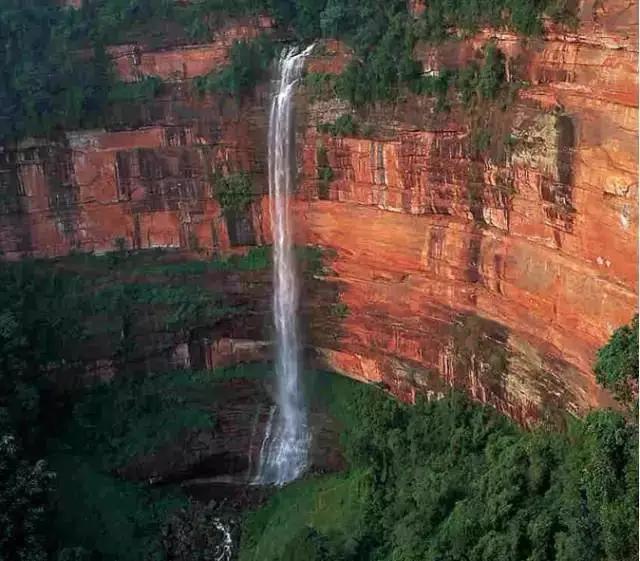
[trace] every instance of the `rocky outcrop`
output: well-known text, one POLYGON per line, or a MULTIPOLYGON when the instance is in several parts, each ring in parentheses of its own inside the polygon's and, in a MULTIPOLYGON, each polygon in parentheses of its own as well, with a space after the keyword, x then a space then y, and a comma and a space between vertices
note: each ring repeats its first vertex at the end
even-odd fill
MULTIPOLYGON (((516 99, 503 110, 495 106, 472 118, 456 106, 450 113, 437 112, 431 99, 410 97, 395 104, 353 113, 360 134, 333 138, 316 127, 352 110, 336 100, 319 101, 299 96, 300 189, 296 209, 298 243, 318 244, 333 251, 330 274, 305 296, 309 342, 321 363, 358 379, 381 383, 409 401, 419 394, 440 394, 452 385, 466 388, 471 395, 526 423, 559 408, 579 413, 611 401, 597 386, 590 368, 597 348, 635 312, 637 296, 637 5, 612 0, 581 3, 579 28, 570 32, 549 23, 542 38, 525 40, 509 33, 491 30, 438 46, 418 45, 415 54, 428 74, 467 63, 487 41, 494 41, 507 56, 508 79, 523 82, 516 99), (480 154, 473 142, 480 122, 490 134, 480 154), (320 179, 319 167, 332 169, 320 179)), ((72 250, 104 252, 123 242, 131 248, 178 247, 210 254, 270 242, 265 170, 268 91, 265 84, 240 100, 226 96, 194 97, 189 80, 224 63, 231 40, 270 28, 271 22, 257 19, 253 26, 225 27, 215 44, 158 51, 126 47, 111 50, 124 80, 155 74, 170 80, 154 102, 117 107, 108 131, 69 132, 54 143, 25 142, 0 152, 0 184, 3 191, 0 242, 7 257, 62 255, 72 250), (215 172, 250 171, 256 198, 246 213, 223 213, 212 187, 215 172)), ((308 64, 313 72, 340 72, 351 56, 345 45, 330 40, 308 64)), ((244 334, 223 332, 219 338, 253 339, 244 334)), ((420 12, 423 3, 413 2, 413 11, 420 12)))

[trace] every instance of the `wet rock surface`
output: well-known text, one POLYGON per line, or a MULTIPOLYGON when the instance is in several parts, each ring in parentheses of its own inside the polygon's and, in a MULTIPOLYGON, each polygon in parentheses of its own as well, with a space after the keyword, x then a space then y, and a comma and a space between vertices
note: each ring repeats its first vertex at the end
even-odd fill
MULTIPOLYGON (((187 431, 176 440, 161 447, 150 454, 137 457, 127 465, 118 470, 118 475, 127 479, 157 485, 173 483, 181 484, 188 493, 202 500, 220 500, 224 498, 244 504, 264 495, 257 483, 260 454, 271 411, 274 406, 272 379, 234 379, 217 383, 215 387, 216 396, 209 406, 214 420, 213 429, 187 431)), ((316 408, 310 412, 309 420, 312 436, 308 472, 325 472, 338 471, 346 467, 339 445, 339 428, 327 412, 316 408)))

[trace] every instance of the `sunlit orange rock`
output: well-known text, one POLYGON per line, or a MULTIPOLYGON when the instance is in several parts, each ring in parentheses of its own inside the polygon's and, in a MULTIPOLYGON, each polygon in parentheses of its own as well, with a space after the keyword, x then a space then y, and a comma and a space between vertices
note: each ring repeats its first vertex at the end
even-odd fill
MULTIPOLYGON (((333 270, 349 315, 342 323, 339 343, 318 344, 325 364, 354 377, 382 384, 409 401, 417 394, 442 393, 450 385, 466 388, 471 395, 526 423, 558 405, 577 413, 611 402, 609 397, 596 386, 592 369, 596 351, 619 325, 628 322, 637 309, 637 148, 638 101, 636 9, 612 0, 603 14, 585 4, 579 29, 571 34, 549 24, 544 38, 526 41, 512 34, 485 30, 473 38, 435 47, 420 44, 415 52, 428 73, 467 64, 487 41, 494 41, 509 59, 507 70, 530 82, 504 120, 510 119, 508 129, 519 141, 504 163, 485 158, 482 166, 469 166, 469 124, 455 116, 427 119, 428 107, 413 106, 381 118, 381 112, 363 118, 379 126, 370 137, 337 138, 317 133, 314 123, 303 133, 303 200, 297 207, 300 240, 336 249, 333 270), (318 147, 324 151, 333 176, 328 186, 318 179, 318 147)), ((330 122, 331 113, 325 106, 307 110, 317 121, 330 122)), ((336 104, 336 115, 349 110, 336 104)))

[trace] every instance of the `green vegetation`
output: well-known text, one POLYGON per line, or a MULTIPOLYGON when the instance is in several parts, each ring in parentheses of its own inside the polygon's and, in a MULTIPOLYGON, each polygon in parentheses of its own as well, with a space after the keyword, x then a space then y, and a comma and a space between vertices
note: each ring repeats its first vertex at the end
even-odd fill
POLYGON ((108 319, 122 315, 122 328, 126 330, 129 323, 133 321, 134 316, 138 317, 147 315, 149 309, 166 311, 164 328, 168 330, 172 330, 204 324, 233 311, 223 307, 218 296, 210 293, 198 286, 186 285, 135 282, 137 283, 117 283, 97 290, 91 300, 92 311, 96 314, 104 314, 108 319))
POLYGON ((304 78, 304 85, 307 91, 310 100, 313 101, 331 99, 335 97, 335 88, 336 76, 332 74, 326 73, 308 72, 304 78))
POLYGON ((491 139, 491 132, 486 128, 475 128, 471 130, 469 145, 471 154, 473 158, 479 158, 482 153, 487 151, 490 145, 491 139))
MULTIPOLYGON (((93 281, 100 290, 94 293, 92 298, 97 298, 94 310, 106 305, 105 301, 114 300, 129 279, 133 285, 128 296, 135 302, 160 304, 178 300, 190 290, 195 302, 202 296, 197 283, 199 279, 188 279, 196 285, 184 286, 185 277, 200 277, 206 273, 244 271, 265 271, 271 266, 272 250, 270 246, 251 247, 246 253, 216 256, 209 260, 186 258, 174 250, 159 248, 132 251, 128 251, 123 248, 101 255, 90 253, 77 253, 52 261, 47 260, 28 262, 39 273, 58 271, 62 278, 72 286, 76 283, 79 291, 91 286, 93 281), (160 291, 145 292, 156 285, 160 291), (170 290, 174 287, 179 289, 175 293, 170 290), (57 270, 52 264, 59 265, 57 270)), ((316 246, 308 245, 294 248, 304 271, 315 274, 323 270, 323 259, 329 252, 316 246)))
POLYGON ((481 67, 477 63, 473 63, 459 72, 456 80, 463 104, 467 107, 477 103, 479 101, 496 99, 504 84, 505 78, 504 56, 494 44, 490 43, 483 50, 483 59, 481 67))
POLYGON ((55 5, 44 0, 23 3, 16 0, 7 0, 0 9, 0 42, 3 46, 0 57, 0 142, 29 135, 51 135, 56 129, 86 126, 98 118, 107 101, 107 85, 110 81, 108 60, 104 48, 97 45, 93 63, 84 63, 69 56, 72 44, 64 30, 63 12, 55 5))
POLYGON ((162 84, 162 80, 155 76, 151 76, 141 79, 140 81, 127 83, 123 82, 115 82, 111 87, 109 94, 109 102, 113 104, 129 102, 143 103, 151 101, 159 94, 162 84))
POLYGON ((54 485, 55 473, 51 472, 43 460, 26 459, 24 452, 19 446, 14 436, 6 433, 8 427, 0 424, 0 509, 0 528, 0 558, 5 559, 18 559, 41 560, 47 559, 47 533, 51 518, 51 512, 48 503, 48 496, 54 485))
POLYGON ((594 412, 583 421, 572 421, 566 434, 540 428, 526 433, 488 408, 472 404, 456 393, 438 401, 406 406, 370 387, 361 387, 350 405, 352 419, 344 440, 351 467, 346 475, 300 481, 279 493, 263 509, 249 515, 243 533, 241 561, 288 559, 359 560, 518 560, 522 559, 569 560, 599 559, 616 560, 637 559, 638 428, 613 411, 594 412))
POLYGON ((189 372, 174 372, 146 377, 124 375, 112 382, 93 387, 76 398, 68 425, 50 447, 50 462, 58 475, 54 497, 56 507, 55 526, 57 539, 64 545, 98 552, 102 559, 125 560, 145 559, 160 554, 159 534, 173 511, 186 504, 186 499, 178 489, 164 487, 155 489, 142 484, 126 481, 114 475, 115 470, 124 466, 138 455, 152 452, 161 445, 171 442, 184 431, 212 427, 214 420, 207 407, 213 392, 212 377, 189 372))
POLYGON ((60 262, 71 269, 78 269, 94 274, 101 273, 143 275, 170 277, 199 276, 208 272, 264 270, 270 266, 271 260, 271 248, 267 246, 257 246, 249 249, 248 253, 240 254, 233 254, 226 257, 217 256, 209 260, 197 260, 181 258, 175 251, 159 248, 136 251, 128 251, 121 249, 101 255, 89 253, 77 254, 62 258, 60 262))
POLYGON ((615 331, 610 340, 598 353, 596 363, 594 368, 597 381, 604 387, 611 391, 621 402, 629 405, 636 401, 638 396, 638 315, 636 314, 629 325, 621 327, 615 331))
MULTIPOLYGON (((198 285, 172 282, 165 277, 155 286, 148 271, 143 282, 136 277, 148 256, 124 253, 115 272, 106 256, 75 256, 56 262, 0 263, 0 279, 3 285, 0 301, 0 559, 141 561, 168 559, 184 529, 172 516, 180 508, 182 515, 197 518, 180 489, 169 485, 154 487, 125 480, 117 473, 137 457, 154 451, 188 431, 210 428, 215 424, 215 410, 211 410, 217 382, 232 375, 251 375, 251 368, 208 373, 180 371, 149 375, 120 368, 114 381, 86 387, 73 368, 84 346, 91 345, 96 332, 120 336, 122 345, 135 334, 136 324, 154 308, 163 308, 168 316, 191 315, 200 305, 203 292, 198 285)), ((212 543, 213 537, 202 526, 189 532, 195 543, 212 543)), ((185 326, 191 320, 182 317, 185 326)))
POLYGON ((352 42, 359 57, 352 62, 338 78, 336 88, 338 95, 356 106, 378 101, 388 101, 394 99, 400 94, 402 86, 417 80, 420 75, 420 66, 411 56, 416 37, 411 24, 412 18, 406 11, 406 3, 399 1, 389 2, 374 2, 363 4, 359 10, 353 8, 334 24, 338 27, 340 36, 346 39, 353 38, 352 42))
POLYGON ((249 175, 243 172, 239 172, 224 176, 218 173, 214 178, 214 189, 215 195, 225 213, 235 213, 244 211, 251 202, 253 197, 253 187, 249 175))
POLYGON ((340 116, 332 123, 326 123, 320 124, 317 128, 319 132, 331 134, 333 136, 354 136, 357 131, 357 126, 352 115, 350 114, 345 114, 340 116))
MULTIPOLYGON (((421 38, 431 41, 440 41, 450 36, 451 32, 457 30, 469 33, 484 25, 507 26, 525 35, 537 34, 541 31, 540 17, 548 5, 543 1, 529 0, 524 2, 513 0, 472 0, 454 3, 443 0, 428 2, 423 16, 416 22, 407 14, 404 2, 371 2, 358 6, 347 2, 329 1, 323 14, 325 29, 350 43, 355 49, 358 56, 338 79, 336 89, 339 96, 358 106, 368 103, 395 99, 405 87, 424 93, 436 93, 441 107, 448 88, 448 74, 441 78, 422 77, 419 65, 413 58, 413 49, 417 40, 421 38)), ((495 49, 487 54, 487 68, 480 77, 481 91, 487 97, 495 95, 496 79, 500 78, 498 64, 500 60, 495 49)))
POLYGON ((305 274, 314 277, 319 277, 326 276, 327 272, 327 268, 325 266, 325 260, 332 256, 330 251, 322 247, 311 245, 306 245, 304 246, 297 246, 295 249, 297 259, 301 267, 305 274))
MULTIPOLYGON (((6 288, 1 304, 0 331, 7 339, 7 347, 1 349, 0 367, 13 372, 19 367, 27 388, 36 379, 38 391, 47 387, 46 378, 42 378, 40 370, 70 367, 81 358, 83 349, 98 345, 105 352, 111 352, 115 361, 124 361, 135 349, 136 336, 151 327, 157 331, 181 331, 187 334, 194 329, 209 325, 241 312, 241 308, 229 306, 219 294, 209 288, 203 273, 212 272, 265 270, 270 264, 270 249, 262 246, 242 255, 208 261, 180 261, 169 251, 134 252, 118 251, 103 256, 75 255, 54 262, 37 261, 0 265, 0 276, 6 288), (39 315, 47 312, 47 320, 43 321, 39 315), (188 284, 184 281, 189 274, 192 278, 188 284)), ((22 388, 15 378, 0 379, 0 390, 11 396, 6 405, 12 416, 21 419, 21 437, 31 440, 29 427, 37 424, 39 406, 32 394, 35 390, 22 388)))
POLYGON ((334 177, 333 169, 331 167, 328 160, 326 147, 323 145, 319 145, 316 150, 316 158, 317 174, 319 182, 318 191, 319 198, 325 200, 329 198, 329 186, 334 177))
POLYGON ((197 274, 201 274, 208 271, 256 271, 268 269, 271 264, 271 249, 268 245, 251 248, 246 254, 236 255, 231 255, 227 257, 217 258, 211 261, 186 262, 172 266, 165 265, 161 268, 164 272, 164 274, 171 275, 179 271, 184 273, 197 274))
POLYGON ((230 50, 230 63, 220 71, 215 71, 207 75, 196 77, 194 81, 194 87, 197 93, 203 95, 207 92, 214 92, 241 95, 250 92, 256 85, 260 81, 266 77, 275 52, 274 44, 264 35, 252 41, 236 41, 230 50))
POLYGON ((446 36, 450 29, 457 29, 469 34, 484 26, 501 27, 506 27, 525 36, 536 35, 542 31, 541 16, 547 10, 553 11, 554 17, 559 18, 568 10, 567 3, 541 0, 467 0, 460 2, 450 2, 446 0, 436 0, 429 3, 429 7, 421 19, 418 30, 420 36, 430 40, 440 40, 446 36))
MULTIPOLYGON (((432 87, 440 91, 444 88, 442 79, 430 85, 420 75, 420 66, 413 58, 413 48, 417 40, 441 41, 455 32, 470 33, 485 25, 512 29, 524 35, 535 35, 541 32, 541 15, 546 12, 555 19, 567 22, 571 20, 568 0, 439 0, 428 2, 424 14, 416 20, 407 11, 405 0, 357 2, 353 0, 241 0, 230 3, 223 0, 207 0, 189 3, 147 0, 96 0, 84 3, 81 10, 66 8, 51 0, 6 0, 0 8, 0 42, 3 46, 0 62, 0 143, 28 136, 54 136, 65 129, 105 126, 118 103, 149 99, 160 92, 157 78, 149 78, 138 84, 125 85, 118 82, 105 48, 107 44, 140 43, 153 47, 172 42, 211 40, 213 32, 229 18, 261 13, 273 14, 282 28, 287 29, 299 40, 307 42, 323 37, 338 37, 354 47, 356 58, 337 79, 325 75, 308 75, 306 82, 314 98, 336 94, 357 106, 373 102, 394 100, 406 88, 428 91, 432 87)), ((194 80, 195 91, 244 94, 265 77, 274 52, 273 44, 263 37, 256 40, 236 42, 231 51, 231 62, 226 69, 194 80)), ((482 89, 490 93, 492 82, 483 80, 482 89)))
POLYGON ((318 177, 326 190, 326 188, 333 178, 333 172, 332 168, 328 165, 322 165, 318 167, 318 177))
POLYGON ((445 69, 437 75, 422 76, 414 81, 410 86, 413 92, 417 94, 436 98, 436 111, 444 111, 449 109, 449 105, 448 96, 451 86, 455 84, 457 76, 457 72, 445 69))
MULTIPOLYGON (((220 512, 217 504, 213 503, 203 505, 193 502, 188 507, 180 509, 171 518, 163 530, 162 541, 167 561, 219 561, 225 559, 225 541, 224 528, 220 528, 220 512)), ((225 521, 227 526, 231 531, 232 540, 235 540, 235 526, 230 523, 232 521, 225 521)))
POLYGON ((492 43, 490 43, 477 53, 481 56, 480 63, 476 60, 457 70, 443 70, 438 75, 430 76, 422 76, 409 85, 414 93, 436 97, 436 110, 440 111, 449 109, 450 104, 448 99, 450 90, 454 90, 467 111, 478 111, 482 103, 502 100, 503 109, 515 93, 518 83, 506 83, 504 54, 492 43))
POLYGON ((336 551, 332 541, 344 542, 359 531, 358 524, 364 515, 368 481, 367 474, 354 471, 346 475, 334 475, 295 482, 276 495, 265 507, 248 517, 244 526, 240 561, 269 560, 321 560, 316 551, 326 548, 336 551))
POLYGON ((177 371, 151 376, 124 376, 107 383, 98 384, 83 392, 82 399, 73 406, 72 421, 61 436, 59 448, 63 454, 68 447, 77 455, 100 459, 102 470, 111 471, 122 466, 140 454, 148 454, 161 445, 171 441, 187 428, 206 428, 214 426, 214 418, 207 408, 213 396, 212 376, 206 372, 177 371))
POLYGON ((349 314, 348 306, 342 302, 338 302, 332 306, 331 314, 338 319, 346 319, 349 314))

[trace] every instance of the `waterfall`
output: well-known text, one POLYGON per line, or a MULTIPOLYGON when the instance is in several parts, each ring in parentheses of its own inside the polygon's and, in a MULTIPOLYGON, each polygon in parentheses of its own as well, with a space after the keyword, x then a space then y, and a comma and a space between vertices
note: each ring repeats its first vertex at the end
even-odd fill
POLYGON ((295 48, 283 50, 278 65, 278 77, 272 99, 269 124, 268 153, 270 206, 273 237, 273 280, 274 284, 273 313, 276 341, 276 354, 277 406, 275 418, 265 433, 265 447, 260 459, 260 483, 281 485, 300 476, 307 465, 309 434, 304 400, 300 380, 300 350, 298 338, 298 284, 292 239, 292 230, 289 201, 294 188, 295 140, 293 125, 293 99, 295 88, 301 74, 304 60, 314 46, 310 46, 302 52, 295 48))
POLYGON ((213 521, 213 526, 222 536, 222 543, 216 546, 213 555, 216 555, 215 561, 231 561, 233 554, 233 540, 231 535, 230 528, 219 519, 215 518, 213 521))

